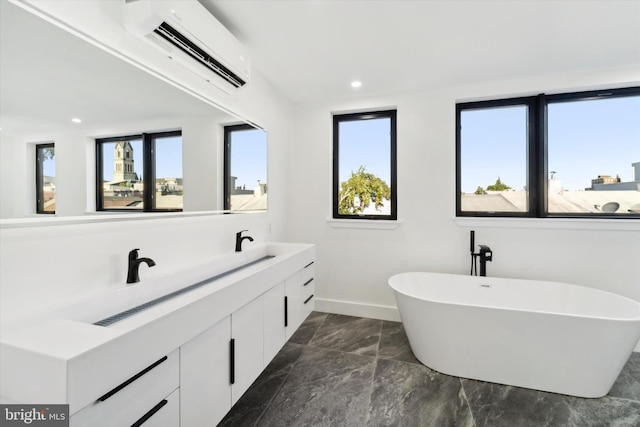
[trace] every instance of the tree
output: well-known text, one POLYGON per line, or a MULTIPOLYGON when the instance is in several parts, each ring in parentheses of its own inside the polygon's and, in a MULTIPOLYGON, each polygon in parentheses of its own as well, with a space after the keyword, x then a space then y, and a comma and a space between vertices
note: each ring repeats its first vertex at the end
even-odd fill
POLYGON ((475 192, 474 193, 474 194, 479 195, 481 195, 486 194, 486 193, 482 187, 480 186, 478 186, 475 192))
POLYGON ((52 147, 47 147, 42 149, 43 160, 53 160, 55 156, 55 149, 52 147))
POLYGON ((339 195, 339 213, 347 215, 356 215, 362 213, 373 201, 378 211, 384 205, 383 201, 391 198, 391 191, 386 182, 373 174, 367 173, 364 166, 360 166, 356 173, 351 172, 351 176, 348 180, 341 183, 341 187, 339 195), (356 197, 360 201, 356 207, 356 197))
POLYGON ((509 190, 512 188, 501 181, 500 177, 498 177, 495 184, 487 186, 487 191, 502 191, 509 190))

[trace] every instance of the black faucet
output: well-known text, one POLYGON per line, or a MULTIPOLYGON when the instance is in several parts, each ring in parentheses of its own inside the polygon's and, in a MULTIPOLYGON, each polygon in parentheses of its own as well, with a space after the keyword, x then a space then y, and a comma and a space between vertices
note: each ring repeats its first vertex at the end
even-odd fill
POLYGON ((128 259, 128 266, 127 283, 136 283, 140 281, 139 274, 139 265, 144 262, 150 267, 155 266, 155 262, 149 258, 138 258, 138 253, 139 249, 134 249, 129 252, 128 259))
POLYGON ((479 245, 480 249, 479 253, 474 253, 475 245, 475 232, 472 230, 470 233, 470 242, 471 258, 472 262, 471 267, 471 275, 473 275, 475 266, 476 276, 477 274, 477 264, 474 262, 480 257, 480 276, 486 276, 486 262, 492 262, 492 250, 488 246, 484 245, 479 245))
POLYGON ((478 256, 479 256, 480 260, 480 276, 486 276, 486 262, 488 261, 492 261, 492 252, 490 248, 488 246, 484 245, 479 245, 480 249, 478 256))
POLYGON ((237 252, 241 252, 242 250, 242 241, 245 239, 249 239, 247 240, 252 241, 255 240, 251 237, 249 236, 242 236, 242 232, 247 231, 249 230, 243 230, 237 233, 236 234, 236 240, 235 251, 237 252))

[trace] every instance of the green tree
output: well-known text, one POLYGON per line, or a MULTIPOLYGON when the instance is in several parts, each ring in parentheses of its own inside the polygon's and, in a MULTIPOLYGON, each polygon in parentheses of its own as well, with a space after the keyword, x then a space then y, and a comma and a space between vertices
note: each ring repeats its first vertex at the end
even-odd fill
POLYGON ((45 160, 53 160, 55 156, 55 149, 52 147, 47 147, 42 150, 42 154, 45 160))
POLYGON ((480 186, 478 186, 475 192, 473 193, 477 195, 481 195, 485 194, 485 193, 484 189, 480 186))
POLYGON ((509 190, 512 188, 501 181, 500 177, 498 177, 495 184, 487 186, 487 191, 502 191, 509 190))
POLYGON ((339 214, 354 215, 362 213, 373 201, 376 209, 379 210, 383 205, 384 199, 390 199, 391 195, 391 191, 386 182, 373 174, 367 173, 364 166, 360 166, 356 173, 351 172, 351 177, 346 181, 342 182, 339 195, 339 214), (359 201, 359 206, 355 205, 356 197, 359 201))

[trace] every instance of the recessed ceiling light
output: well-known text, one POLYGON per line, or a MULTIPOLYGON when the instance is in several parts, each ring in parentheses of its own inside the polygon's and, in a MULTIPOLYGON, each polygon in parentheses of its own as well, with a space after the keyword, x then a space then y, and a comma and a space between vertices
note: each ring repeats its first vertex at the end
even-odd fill
POLYGON ((361 87, 362 83, 359 81, 354 81, 351 83, 351 87, 356 88, 357 88, 361 87))
POLYGON ((74 123, 80 123, 83 121, 79 118, 73 118, 70 120, 74 123))

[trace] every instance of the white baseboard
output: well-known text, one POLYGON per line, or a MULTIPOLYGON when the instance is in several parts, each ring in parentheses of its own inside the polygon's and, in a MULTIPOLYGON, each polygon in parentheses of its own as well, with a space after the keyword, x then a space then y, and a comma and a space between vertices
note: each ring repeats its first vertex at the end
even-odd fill
POLYGON ((392 321, 401 321, 400 316, 396 307, 392 306, 385 306, 365 304, 343 301, 323 299, 316 299, 315 304, 315 311, 353 316, 392 321))

